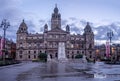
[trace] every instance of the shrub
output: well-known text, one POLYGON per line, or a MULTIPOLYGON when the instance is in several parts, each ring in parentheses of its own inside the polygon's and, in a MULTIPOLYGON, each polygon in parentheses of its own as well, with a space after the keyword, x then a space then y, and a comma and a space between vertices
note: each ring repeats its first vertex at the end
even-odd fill
POLYGON ((40 53, 38 56, 39 60, 44 62, 45 61, 46 63, 47 59, 47 54, 45 53, 40 53))

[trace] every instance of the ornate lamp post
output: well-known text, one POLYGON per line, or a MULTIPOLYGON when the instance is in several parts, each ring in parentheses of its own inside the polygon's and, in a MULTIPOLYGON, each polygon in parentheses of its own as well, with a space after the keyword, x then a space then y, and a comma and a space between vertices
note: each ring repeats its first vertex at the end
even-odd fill
POLYGON ((5 48, 6 40, 5 42, 6 31, 7 29, 10 25, 9 21, 8 23, 6 19, 4 19, 1 23, 0 27, 3 28, 4 34, 3 36, 4 38, 3 51, 2 58, 5 62, 5 48))
POLYGON ((47 55, 47 41, 45 41, 45 52, 47 55))
POLYGON ((109 37, 110 47, 110 55, 112 55, 111 44, 112 39, 113 35, 114 35, 112 31, 110 30, 107 34, 108 39, 109 37))

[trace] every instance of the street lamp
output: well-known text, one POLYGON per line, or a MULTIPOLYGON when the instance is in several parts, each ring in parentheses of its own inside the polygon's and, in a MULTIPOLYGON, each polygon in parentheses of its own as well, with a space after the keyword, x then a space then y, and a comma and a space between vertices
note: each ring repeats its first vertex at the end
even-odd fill
POLYGON ((47 41, 45 41, 45 52, 47 55, 47 41))
POLYGON ((110 30, 107 34, 108 39, 109 37, 110 47, 110 55, 112 55, 111 44, 112 39, 113 35, 114 35, 112 31, 110 30))
POLYGON ((4 50, 2 56, 2 58, 5 62, 5 46, 6 40, 5 42, 6 31, 7 29, 10 25, 9 21, 8 23, 6 19, 5 19, 3 20, 2 21, 0 27, 3 28, 4 33, 3 37, 4 35, 4 37, 3 50, 4 50))

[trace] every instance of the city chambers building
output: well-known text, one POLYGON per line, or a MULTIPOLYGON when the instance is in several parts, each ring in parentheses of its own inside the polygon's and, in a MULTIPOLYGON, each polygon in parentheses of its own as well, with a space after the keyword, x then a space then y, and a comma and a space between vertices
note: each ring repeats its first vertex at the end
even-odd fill
POLYGON ((29 27, 27 25, 24 20, 22 22, 19 27, 17 31, 16 49, 16 59, 19 60, 31 60, 36 59, 38 58, 38 54, 42 53, 46 53, 49 54, 51 59, 57 59, 58 55, 58 46, 59 42, 64 42, 65 44, 65 53, 67 58, 70 59, 74 59, 76 55, 80 54, 85 55, 89 58, 93 58, 95 57, 94 46, 94 34, 89 23, 86 23, 86 26, 85 26, 83 35, 77 34, 78 35, 72 34, 70 32, 70 26, 68 25, 66 25, 66 30, 63 30, 61 27, 61 14, 60 14, 58 9, 57 6, 55 6, 54 11, 51 16, 51 28, 52 29, 48 30, 48 25, 46 24, 44 25, 44 29, 43 33, 39 34, 40 33, 33 34, 29 33, 28 30, 29 27))

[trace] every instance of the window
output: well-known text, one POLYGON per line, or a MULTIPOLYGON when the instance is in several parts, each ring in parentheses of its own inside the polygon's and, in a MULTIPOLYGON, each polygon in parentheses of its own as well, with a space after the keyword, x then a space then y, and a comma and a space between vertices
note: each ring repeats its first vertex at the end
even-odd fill
POLYGON ((22 55, 19 55, 20 59, 22 59, 22 55))
POLYGON ((74 55, 72 55, 72 60, 74 57, 74 55))
POLYGON ((73 54, 74 54, 73 50, 72 53, 73 54))
POLYGON ((23 39, 22 35, 20 38, 21 39, 23 39))
POLYGON ((69 50, 68 53, 69 55, 69 50))
POLYGON ((92 45, 90 43, 89 48, 92 48, 92 45))
POLYGON ((85 38, 81 38, 82 42, 84 39, 85 38))
POLYGON ((52 35, 49 35, 49 38, 52 38, 52 35))
POLYGON ((21 28, 21 31, 23 31, 23 28, 21 28))
POLYGON ((73 44, 71 44, 71 48, 75 47, 73 45, 73 44))
POLYGON ((92 54, 92 51, 89 51, 90 54, 92 54))
POLYGON ((31 47, 31 44, 29 44, 29 47, 31 47))
POLYGON ((34 55, 34 59, 36 59, 36 55, 34 55))
POLYGON ((74 40, 74 37, 71 37, 71 40, 74 40))
POLYGON ((41 44, 37 44, 37 47, 41 46, 39 45, 41 44))
POLYGON ((82 54, 84 54, 84 51, 82 51, 82 54))
POLYGON ((62 35, 61 38, 64 38, 65 36, 66 35, 62 35))
POLYGON ((77 51, 77 54, 79 54, 79 51, 77 51))
POLYGON ((35 42, 34 44, 35 48, 37 46, 35 42))
POLYGON ((34 51, 34 54, 36 54, 36 51, 34 51))
POLYGON ((58 34, 57 36, 56 34, 56 38, 59 38, 58 34))
POLYGON ((27 52, 30 54, 30 51, 27 52))
POLYGON ((82 48, 84 48, 84 44, 82 44, 82 48))
POLYGON ((24 52, 20 51, 19 54, 22 54, 24 52))
POLYGON ((39 39, 42 39, 44 37, 40 36, 39 39))
POLYGON ((30 59, 30 55, 28 55, 29 60, 30 59))
POLYGON ((20 47, 22 47, 22 43, 20 43, 20 47))
POLYGON ((90 55, 90 58, 92 58, 92 55, 90 55))
POLYGON ((79 40, 79 38, 76 38, 76 40, 79 40))
POLYGON ((39 52, 42 53, 42 51, 39 52))

